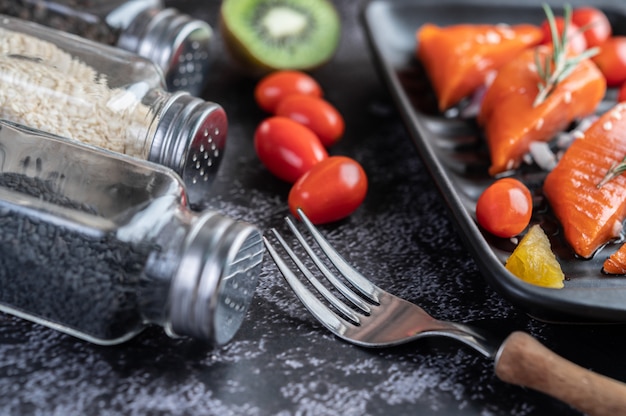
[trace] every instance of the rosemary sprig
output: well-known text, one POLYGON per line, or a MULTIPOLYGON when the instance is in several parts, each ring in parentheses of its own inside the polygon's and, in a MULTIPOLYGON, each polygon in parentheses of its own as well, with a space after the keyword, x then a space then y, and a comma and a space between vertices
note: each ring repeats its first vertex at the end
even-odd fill
POLYGON ((551 36, 553 40, 552 53, 545 56, 543 61, 538 50, 535 50, 535 62, 540 80, 538 84, 538 93, 533 103, 534 108, 539 105, 550 95, 560 82, 570 75, 581 61, 590 57, 598 53, 598 48, 594 48, 588 49, 577 55, 572 56, 568 54, 569 39, 568 38, 568 31, 571 20, 572 8, 568 3, 564 7, 564 26, 561 34, 559 35, 554 15, 550 7, 544 3, 543 8, 550 28, 551 36))
POLYGON ((613 179, 625 172, 626 172, 626 155, 620 163, 614 163, 609 169, 604 177, 597 185, 598 189, 613 179))

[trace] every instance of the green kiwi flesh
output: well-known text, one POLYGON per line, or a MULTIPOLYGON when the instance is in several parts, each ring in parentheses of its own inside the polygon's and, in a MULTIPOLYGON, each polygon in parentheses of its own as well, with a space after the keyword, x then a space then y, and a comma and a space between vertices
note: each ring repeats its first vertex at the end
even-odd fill
POLYGON ((280 69, 310 70, 316 68, 329 60, 336 51, 340 36, 341 26, 339 16, 334 5, 327 0, 224 0, 221 7, 220 26, 227 49, 238 62, 255 73, 261 74, 280 69))

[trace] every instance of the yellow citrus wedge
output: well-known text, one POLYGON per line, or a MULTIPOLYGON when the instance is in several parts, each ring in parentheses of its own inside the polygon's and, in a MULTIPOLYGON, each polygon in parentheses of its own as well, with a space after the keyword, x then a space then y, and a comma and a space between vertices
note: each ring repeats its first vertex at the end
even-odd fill
POLYGON ((505 267, 516 276, 526 282, 536 285, 551 288, 560 288, 564 287, 564 274, 559 263, 552 251, 549 240, 542 228, 537 224, 532 226, 520 242, 506 262, 505 267))

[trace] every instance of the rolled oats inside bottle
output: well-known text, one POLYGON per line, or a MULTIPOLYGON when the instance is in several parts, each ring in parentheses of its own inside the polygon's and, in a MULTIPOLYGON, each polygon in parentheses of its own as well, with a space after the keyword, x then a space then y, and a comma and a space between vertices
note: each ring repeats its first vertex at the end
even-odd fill
POLYGON ((210 67, 213 32, 209 24, 201 20, 193 18, 173 8, 165 8, 161 0, 0 0, 0 14, 16 17, 51 27, 61 31, 74 34, 105 44, 119 47, 137 54, 150 60, 160 67, 163 72, 167 87, 171 91, 187 91, 194 95, 198 95, 202 92, 210 67))
POLYGON ((217 173, 224 151, 228 128, 226 113, 218 104, 203 100, 184 92, 171 93, 165 90, 161 73, 152 62, 131 53, 19 19, 5 17, 0 19, 0 118, 131 156, 146 159, 172 168, 182 177, 188 188, 191 203, 195 206, 203 206, 207 188, 217 173))

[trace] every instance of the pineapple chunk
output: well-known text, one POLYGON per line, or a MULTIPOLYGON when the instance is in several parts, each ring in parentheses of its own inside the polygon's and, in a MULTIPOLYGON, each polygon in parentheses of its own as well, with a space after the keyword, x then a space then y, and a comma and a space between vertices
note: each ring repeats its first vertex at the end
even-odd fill
POLYGON ((526 282, 536 285, 551 288, 564 288, 564 274, 559 263, 551 249, 549 240, 542 228, 538 224, 532 226, 520 242, 506 262, 505 267, 516 276, 526 282))

